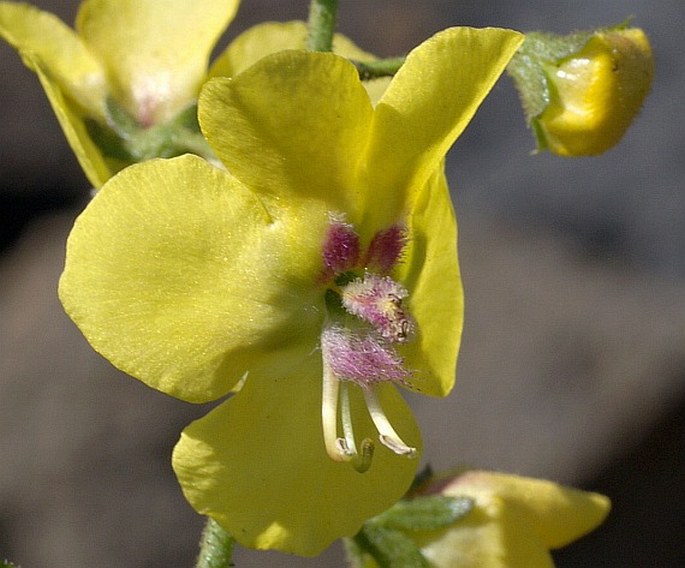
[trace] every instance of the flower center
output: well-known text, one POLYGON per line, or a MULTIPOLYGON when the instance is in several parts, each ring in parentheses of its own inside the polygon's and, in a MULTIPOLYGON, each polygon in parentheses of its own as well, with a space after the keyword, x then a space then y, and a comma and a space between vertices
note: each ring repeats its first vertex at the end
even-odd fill
POLYGON ((407 241, 405 228, 398 224, 376 234, 363 255, 361 250, 359 238, 353 227, 337 217, 332 217, 322 254, 323 264, 322 280, 327 286, 328 317, 321 334, 321 348, 323 363, 323 388, 322 421, 326 451, 333 460, 350 462, 361 473, 370 467, 375 447, 372 439, 364 438, 358 446, 354 434, 349 388, 355 385, 361 389, 368 412, 377 431, 379 442, 398 455, 414 458, 417 454, 416 449, 406 444, 395 431, 383 410, 374 388, 380 382, 405 383, 411 375, 394 345, 410 341, 416 325, 402 303, 409 294, 403 286, 388 276, 400 259, 407 241), (339 422, 342 428, 342 436, 339 435, 339 422))

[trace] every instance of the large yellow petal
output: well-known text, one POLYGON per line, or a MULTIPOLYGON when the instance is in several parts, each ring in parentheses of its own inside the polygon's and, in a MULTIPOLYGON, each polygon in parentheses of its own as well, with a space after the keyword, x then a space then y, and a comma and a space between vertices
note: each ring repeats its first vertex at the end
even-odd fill
POLYGON ((308 352, 316 342, 321 324, 323 298, 312 285, 321 267, 316 219, 305 219, 309 233, 296 223, 270 218, 256 197, 227 173, 192 155, 168 160, 155 160, 124 169, 103 187, 76 222, 68 241, 66 265, 60 283, 60 298, 66 310, 93 347, 117 367, 157 389, 188 401, 206 401, 225 395, 246 371, 276 365, 280 367, 308 352))
POLYGON ((363 195, 369 189, 356 183, 356 172, 373 112, 368 96, 362 86, 355 67, 335 54, 286 51, 264 58, 233 79, 215 78, 206 83, 200 96, 199 117, 203 132, 221 160, 236 177, 270 201, 271 206, 286 207, 304 198, 313 203, 325 203, 329 209, 347 213, 350 221, 355 223, 363 195))
POLYGON ((415 204, 410 220, 408 249, 403 262, 398 268, 398 276, 410 293, 408 300, 409 311, 417 322, 417 333, 413 340, 403 347, 407 368, 415 371, 410 386, 421 393, 437 396, 446 396, 454 385, 457 356, 463 323, 463 293, 457 256, 457 233, 456 220, 443 169, 441 164, 428 181, 415 204))
MULTIPOLYGON (((402 496, 412 481, 419 460, 400 457, 378 444, 369 470, 360 474, 348 463, 335 462, 329 458, 324 447, 321 423, 321 372, 320 353, 314 350, 298 369, 273 375, 250 374, 244 387, 237 395, 185 429, 174 451, 173 465, 186 497, 196 510, 215 519, 244 546, 263 549, 272 548, 307 556, 318 554, 336 538, 355 534, 364 520, 385 510, 402 496)), ((405 441, 419 447, 420 436, 410 411, 393 386, 385 384, 380 393, 385 411, 405 441)), ((359 437, 377 438, 358 388, 353 386, 351 394, 355 431, 359 437)))
POLYGON ((54 15, 27 4, 11 2, 0 2, 0 36, 18 50, 29 68, 34 69, 36 62, 40 62, 43 68, 43 74, 49 76, 66 96, 72 99, 94 117, 102 117, 104 112, 104 102, 106 94, 106 83, 105 70, 74 31, 54 15))
POLYGON ((369 198, 375 204, 367 208, 376 225, 386 224, 416 196, 455 140, 462 132, 502 72, 524 36, 511 30, 497 29, 450 28, 437 34, 423 43, 411 52, 376 107, 367 157, 368 176, 374 180, 374 191, 369 198))
POLYGON ((239 4, 237 0, 132 0, 84 0, 76 20, 77 29, 89 46, 107 66, 115 95, 142 124, 150 124, 166 120, 192 102, 196 96, 206 71, 210 54, 218 38, 233 18, 239 4))

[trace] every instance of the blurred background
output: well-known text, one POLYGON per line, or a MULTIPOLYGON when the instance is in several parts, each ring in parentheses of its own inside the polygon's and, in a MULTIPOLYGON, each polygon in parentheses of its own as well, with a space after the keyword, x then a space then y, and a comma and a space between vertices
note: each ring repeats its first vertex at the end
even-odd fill
MULTIPOLYGON (((558 567, 684 567, 682 499, 685 391, 685 140, 682 105, 685 82, 682 42, 685 4, 678 0, 549 1, 360 0, 341 3, 339 30, 381 57, 404 53, 440 29, 453 25, 496 26, 561 32, 618 23, 629 16, 650 35, 656 58, 656 79, 641 115, 620 145, 600 158, 566 160, 548 155, 530 155, 535 143, 526 128, 510 79, 503 77, 449 156, 448 169, 460 223, 460 252, 467 297, 466 327, 456 390, 446 401, 410 397, 425 435, 426 457, 435 469, 464 464, 546 478, 608 494, 615 507, 604 527, 554 556, 558 567)), ((62 135, 37 80, 8 45, 0 44, 0 485, 0 554, 28 568, 192 566, 203 521, 183 500, 168 461, 180 429, 207 409, 170 399, 122 375, 92 351, 62 311, 55 295, 66 237, 73 219, 87 202, 89 187, 62 135)), ((220 47, 258 21, 306 18, 307 2, 246 1, 220 47)), ((238 567, 340 567, 342 552, 337 544, 317 559, 301 559, 281 554, 240 551, 234 558, 238 567)), ((34 1, 72 24, 79 3, 75 0, 34 1)))

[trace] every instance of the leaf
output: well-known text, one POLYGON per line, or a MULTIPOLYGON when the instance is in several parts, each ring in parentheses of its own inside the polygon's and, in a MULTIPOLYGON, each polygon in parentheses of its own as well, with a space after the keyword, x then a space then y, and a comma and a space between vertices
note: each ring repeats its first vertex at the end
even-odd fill
POLYGON ((423 531, 440 529, 452 524, 470 512, 473 507, 473 499, 466 497, 451 497, 439 495, 433 495, 400 501, 388 510, 374 518, 372 522, 388 529, 408 531, 423 531))
POLYGON ((380 568, 431 568, 430 564, 422 554, 416 543, 401 532, 380 526, 375 523, 367 523, 355 537, 354 541, 361 551, 371 556, 380 568))

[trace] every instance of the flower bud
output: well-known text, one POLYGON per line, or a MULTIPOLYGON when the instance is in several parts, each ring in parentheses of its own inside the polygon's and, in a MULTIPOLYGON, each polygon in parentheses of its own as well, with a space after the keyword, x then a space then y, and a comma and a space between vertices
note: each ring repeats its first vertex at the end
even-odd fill
POLYGON ((611 28, 587 33, 578 33, 562 37, 545 34, 530 34, 509 69, 517 85, 531 125, 536 135, 539 150, 546 149, 560 156, 587 156, 601 154, 618 143, 639 111, 651 85, 654 65, 650 44, 644 32, 637 28, 611 28))
POLYGON ((430 481, 419 490, 419 494, 436 494, 473 500, 473 509, 449 527, 416 537, 423 555, 435 568, 550 568, 553 564, 549 550, 562 547, 591 531, 603 522, 610 508, 609 499, 601 495, 570 488, 548 481, 495 472, 472 470, 430 481))

